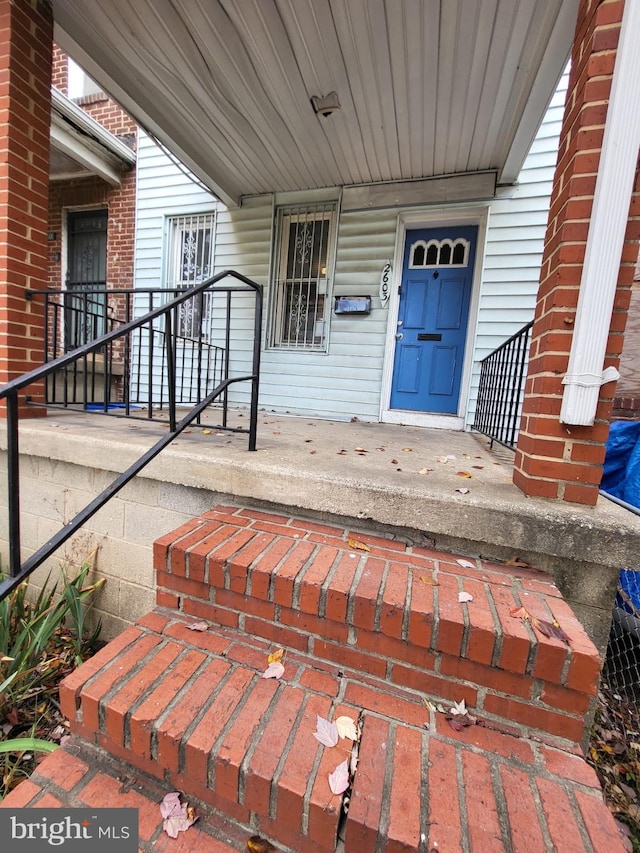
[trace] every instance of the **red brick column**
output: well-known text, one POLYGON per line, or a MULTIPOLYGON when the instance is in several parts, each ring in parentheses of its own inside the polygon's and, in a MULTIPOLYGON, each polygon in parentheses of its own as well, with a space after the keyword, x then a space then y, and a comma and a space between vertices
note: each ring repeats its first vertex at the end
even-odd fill
MULTIPOLYGON (((587 238, 624 2, 620 0, 581 0, 572 57, 572 66, 551 203, 532 338, 529 369, 513 481, 526 494, 591 505, 597 502, 615 386, 612 382, 602 386, 594 426, 563 425, 559 419, 563 392, 562 379, 567 369, 587 238)), ((630 211, 607 349, 605 366, 618 366, 621 351, 640 233, 640 182, 637 177, 630 211)))
MULTIPOLYGON (((25 301, 25 289, 46 287, 51 58, 52 54, 52 16, 49 4, 43 0, 0 0, 0 381, 5 382, 42 363, 43 339, 43 304, 25 301)), ((29 410, 38 414, 44 410, 29 410)))

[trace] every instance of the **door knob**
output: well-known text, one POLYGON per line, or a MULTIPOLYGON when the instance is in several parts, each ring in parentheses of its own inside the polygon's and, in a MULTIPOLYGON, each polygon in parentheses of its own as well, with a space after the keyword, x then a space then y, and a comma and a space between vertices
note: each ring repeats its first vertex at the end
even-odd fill
POLYGON ((398 340, 402 340, 403 338, 403 333, 401 332, 395 334, 395 339, 398 340))

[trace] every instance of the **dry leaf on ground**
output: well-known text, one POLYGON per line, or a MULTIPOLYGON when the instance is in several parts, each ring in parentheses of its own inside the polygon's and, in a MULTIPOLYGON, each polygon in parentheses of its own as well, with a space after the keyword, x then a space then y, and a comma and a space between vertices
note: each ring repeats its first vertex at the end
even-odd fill
POLYGON ((519 607, 511 610, 510 615, 515 618, 519 618, 525 621, 530 621, 531 625, 541 633, 550 638, 556 639, 570 645, 571 639, 557 621, 552 622, 538 618, 532 615, 523 607, 519 607))
POLYGON ((265 671, 261 677, 266 679, 271 678, 280 679, 284 673, 284 668, 283 664, 278 661, 270 663, 265 671))
POLYGON ((160 805, 160 809, 163 820, 163 829, 170 837, 174 838, 178 837, 179 832, 186 831, 197 819, 193 808, 189 807, 189 804, 180 804, 180 795, 177 791, 167 794, 163 799, 160 805))
POLYGON ((285 653, 283 648, 279 648, 268 655, 267 662, 270 664, 276 662, 280 662, 283 658, 285 653))
POLYGON ((462 477, 465 478, 471 478, 472 476, 470 472, 461 470, 456 472, 456 476, 462 477))
POLYGON ((360 550, 368 552, 372 549, 365 543, 361 541, 353 539, 354 538, 349 538, 347 543, 349 548, 356 550, 360 550))
POLYGON ((460 493, 464 495, 468 494, 470 491, 470 489, 466 488, 462 487, 464 488, 456 488, 455 491, 460 493))
POLYGON ((505 565, 520 568, 528 568, 529 564, 516 555, 515 555, 506 561, 505 565))
POLYGON ((421 577, 420 575, 420 580, 424 582, 426 584, 434 586, 439 586, 438 582, 431 577, 423 575, 421 577))
POLYGON ((208 630, 209 623, 202 621, 191 623, 186 625, 187 629, 194 631, 200 632, 204 632, 208 630))
POLYGON ((338 743, 339 737, 338 729, 335 722, 333 723, 317 715, 317 728, 313 735, 323 745, 330 748, 335 746, 338 743))
POLYGON ((458 715, 463 715, 467 714, 466 702, 463 698, 460 702, 454 702, 454 706, 450 709, 450 713, 455 716, 458 715))
POLYGON ((549 622, 549 621, 536 618, 532 618, 532 625, 547 637, 556 639, 570 645, 571 639, 558 622, 549 622))
POLYGON ((271 842, 257 835, 254 835, 249 838, 246 843, 246 849, 247 853, 276 853, 277 849, 271 842))
POLYGON ((458 601, 461 603, 467 603, 473 601, 473 595, 464 591, 458 592, 458 601))
POLYGON ((356 721, 347 715, 339 717, 334 721, 340 738, 347 738, 353 741, 358 740, 358 735, 356 727, 356 721))
POLYGON ((475 569, 477 568, 476 564, 470 561, 462 559, 455 560, 461 567, 475 569))
POLYGON ((330 789, 334 795, 340 795, 349 787, 349 774, 348 759, 339 764, 335 769, 328 777, 330 789))

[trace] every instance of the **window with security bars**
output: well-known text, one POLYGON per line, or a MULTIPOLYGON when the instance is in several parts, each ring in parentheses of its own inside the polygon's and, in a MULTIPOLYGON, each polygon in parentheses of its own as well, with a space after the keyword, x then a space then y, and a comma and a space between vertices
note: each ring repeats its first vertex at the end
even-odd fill
MULTIPOLYGON (((194 287, 213 275, 214 240, 215 215, 211 213, 170 217, 168 221, 168 242, 166 288, 182 290, 194 287)), ((196 340, 202 334, 205 309, 207 302, 206 296, 202 299, 191 299, 181 305, 177 332, 180 336, 196 340)))
POLYGON ((327 315, 329 303, 329 272, 331 268, 336 216, 336 206, 333 202, 314 205, 282 208, 278 211, 276 238, 277 242, 276 272, 273 290, 271 334, 270 342, 273 347, 315 350, 325 350, 327 342, 327 315))

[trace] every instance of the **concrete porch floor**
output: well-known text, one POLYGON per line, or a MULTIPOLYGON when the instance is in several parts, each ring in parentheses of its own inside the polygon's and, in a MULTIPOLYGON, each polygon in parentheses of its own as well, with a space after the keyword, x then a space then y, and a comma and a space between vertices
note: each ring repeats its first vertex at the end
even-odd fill
MULTIPOLYGON (((257 452, 247 452, 247 436, 208 427, 191 426, 138 476, 214 493, 220 497, 328 520, 354 520, 363 528, 392 531, 398 536, 447 551, 505 561, 515 557, 550 573, 600 649, 605 648, 619 568, 636 566, 640 547, 640 518, 602 497, 594 508, 525 497, 511 482, 513 453, 497 446, 490 450, 488 440, 478 434, 377 423, 329 421, 259 412, 257 452)), ((167 430, 161 424, 55 410, 48 417, 21 421, 20 453, 116 472, 124 471, 167 430)), ((232 425, 246 426, 247 412, 233 412, 232 425)))

